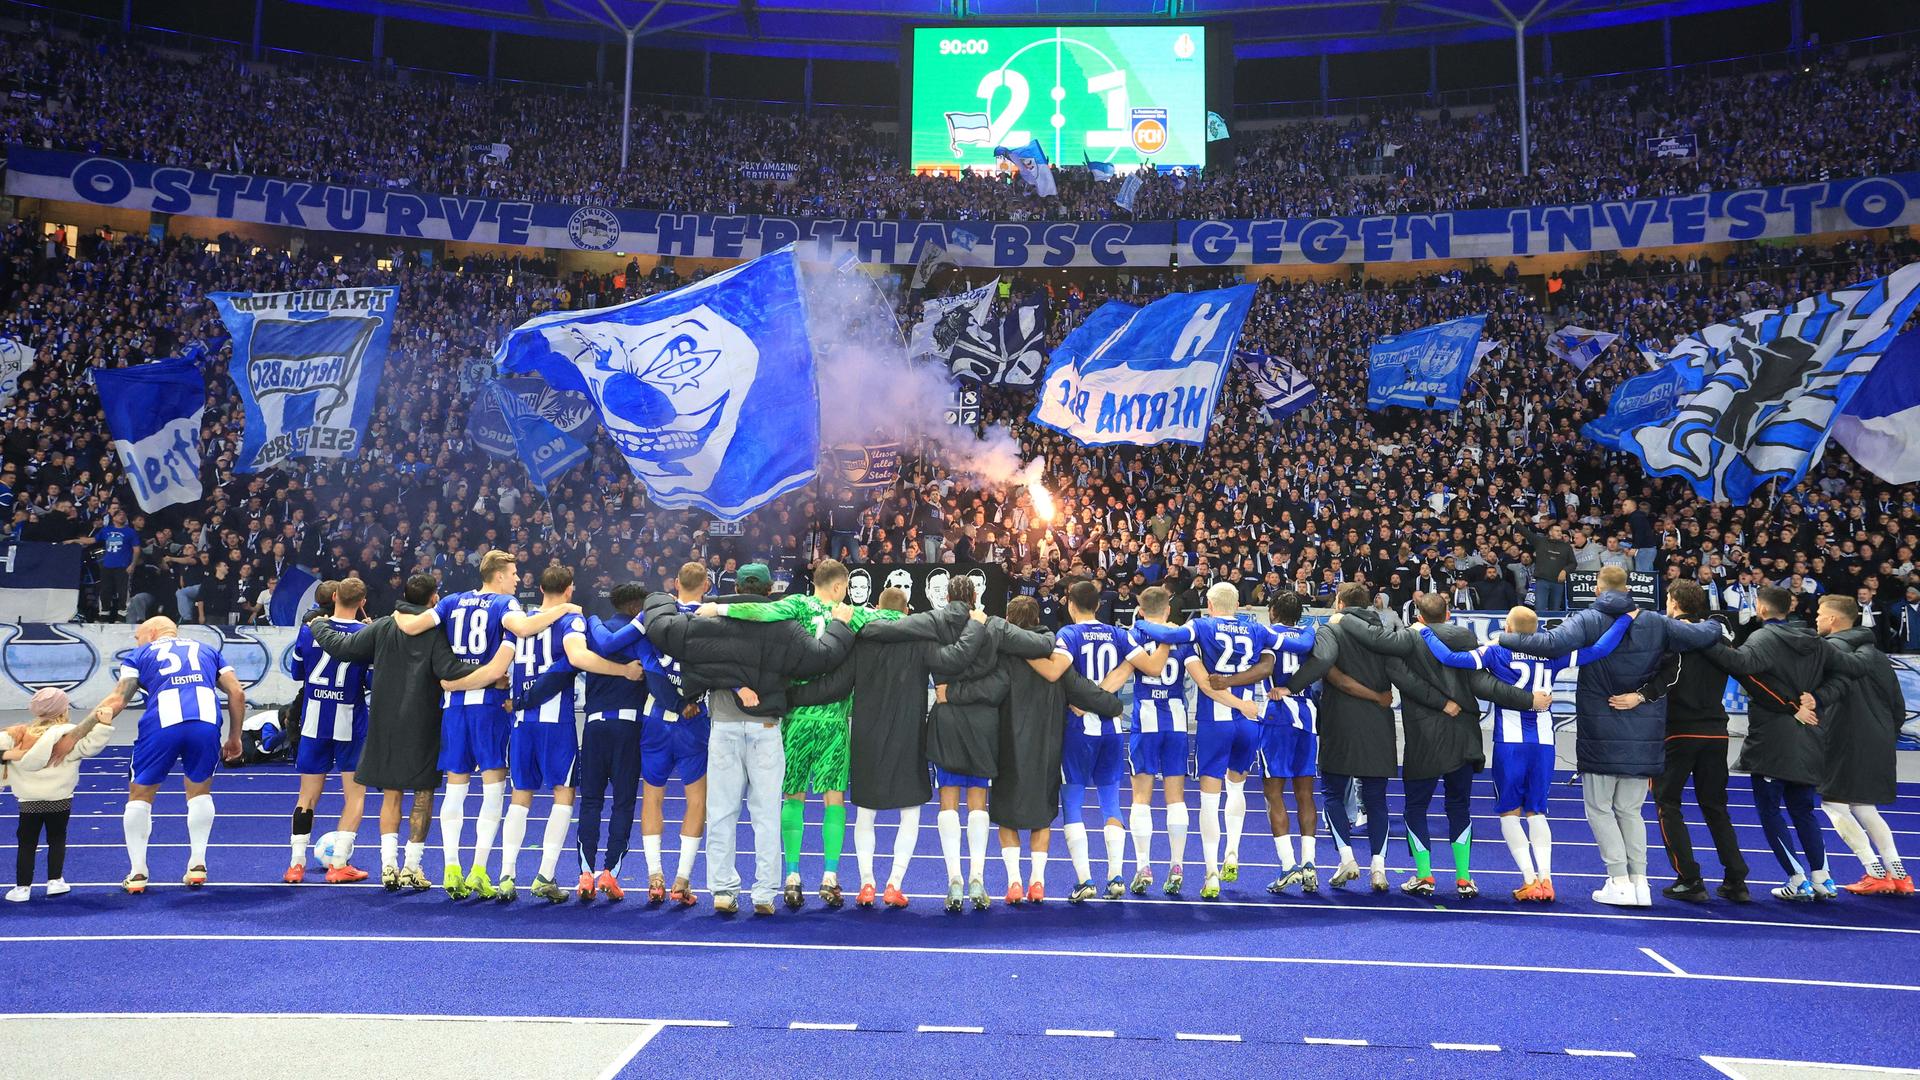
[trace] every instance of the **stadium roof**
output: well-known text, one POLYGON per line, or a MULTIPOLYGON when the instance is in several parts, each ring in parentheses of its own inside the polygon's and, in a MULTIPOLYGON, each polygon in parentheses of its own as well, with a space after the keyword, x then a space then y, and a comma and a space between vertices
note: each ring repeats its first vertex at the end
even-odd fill
POLYGON ((773 55, 895 60, 904 27, 927 23, 1047 23, 1204 21, 1231 25, 1239 57, 1302 55, 1412 47, 1511 37, 1515 19, 1561 32, 1758 5, 1766 0, 1302 0, 1268 3, 1227 0, 650 0, 296 0, 306 4, 475 28, 542 36, 591 38, 631 31, 651 45, 773 55))

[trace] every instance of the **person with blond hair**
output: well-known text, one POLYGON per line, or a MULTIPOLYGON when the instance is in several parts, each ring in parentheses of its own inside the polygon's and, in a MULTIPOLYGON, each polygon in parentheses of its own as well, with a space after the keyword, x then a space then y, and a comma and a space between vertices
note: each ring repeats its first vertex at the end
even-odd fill
POLYGON ((8 902, 26 902, 29 897, 40 838, 44 832, 47 843, 47 896, 58 896, 71 891, 63 876, 69 818, 81 760, 96 755, 107 745, 113 730, 110 723, 93 716, 79 726, 71 723, 68 696, 56 687, 38 689, 28 705, 32 721, 0 731, 0 756, 5 782, 12 785, 18 804, 16 863, 16 886, 5 895, 8 902))

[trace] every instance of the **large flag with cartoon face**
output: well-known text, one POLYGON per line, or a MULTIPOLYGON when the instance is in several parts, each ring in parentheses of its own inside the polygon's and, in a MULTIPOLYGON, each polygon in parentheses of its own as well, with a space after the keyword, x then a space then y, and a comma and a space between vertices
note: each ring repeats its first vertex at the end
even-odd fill
POLYGON ((672 508, 699 506, 726 520, 735 520, 813 478, 820 452, 818 392, 796 255, 789 247, 671 292, 613 307, 542 315, 511 332, 496 357, 503 373, 540 373, 555 389, 584 393, 594 401, 608 434, 657 504, 672 508))
POLYGON ((1686 397, 1670 418, 1634 429, 1621 447, 1641 459, 1649 475, 1685 477, 1700 497, 1743 504, 1763 485, 1777 481, 1782 489, 1798 484, 1821 454, 1838 418, 1848 412, 1857 391, 1920 301, 1920 264, 1915 262, 1886 277, 1807 298, 1787 309, 1757 311, 1734 321, 1742 327, 1699 391, 1686 397))
POLYGON ((245 405, 245 431, 234 469, 244 474, 272 469, 293 458, 356 458, 369 423, 384 365, 399 289, 392 287, 314 289, 279 293, 216 292, 210 295, 233 342, 229 373, 245 405))

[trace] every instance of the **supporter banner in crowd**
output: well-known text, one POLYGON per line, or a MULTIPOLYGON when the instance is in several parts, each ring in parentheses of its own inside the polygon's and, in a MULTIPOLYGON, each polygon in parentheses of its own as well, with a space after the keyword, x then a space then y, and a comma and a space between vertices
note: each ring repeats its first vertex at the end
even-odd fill
POLYGON ((1583 372, 1619 338, 1619 334, 1585 329, 1570 325, 1561 328, 1549 336, 1545 347, 1549 354, 1571 365, 1578 371, 1583 372))
POLYGON ((528 402, 520 395, 506 388, 500 379, 487 385, 485 396, 505 427, 515 455, 521 460, 532 483, 543 496, 548 494, 551 482, 588 456, 587 448, 541 412, 537 404, 528 402))
POLYGON ((751 162, 741 164, 739 168, 742 177, 749 180, 763 182, 773 182, 777 184, 789 184, 793 182, 798 171, 798 166, 792 163, 780 162, 751 162))
POLYGON ((1640 459, 1650 476, 1684 476, 1699 497, 1744 505, 1760 487, 1775 481, 1783 491, 1799 483, 1823 451, 1833 423, 1848 410, 1862 382, 1920 302, 1920 263, 1911 264, 1883 278, 1803 299, 1788 310, 1753 312, 1738 319, 1744 328, 1698 392, 1683 398, 1674 414, 1622 436, 1621 446, 1640 459))
POLYGON ((300 617, 313 607, 316 601, 317 589, 321 580, 316 572, 305 566, 293 565, 286 570, 272 588, 269 614, 272 624, 281 627, 294 627, 299 625, 300 617))
MULTIPOLYGON (((1406 215, 1138 222, 943 222, 781 218, 752 215, 711 215, 483 199, 300 181, 132 162, 14 145, 8 148, 6 194, 280 226, 362 234, 674 256, 750 259, 793 243, 823 262, 847 250, 864 262, 914 266, 934 243, 966 252, 965 264, 997 268, 1090 266, 1164 268, 1176 252, 1182 265, 1323 264, 1477 258, 1600 251, 1806 235, 1920 223, 1920 172, 1663 198, 1406 215)), ((1141 183, 1130 174, 1114 202, 1130 211, 1141 183)))
MULTIPOLYGON (((74 624, 59 622, 0 622, 0 711, 24 711, 36 690, 52 686, 66 691, 77 713, 94 707, 114 689, 120 660, 135 648, 134 626, 114 624, 74 624)), ((289 675, 296 627, 181 626, 181 636, 219 649, 246 691, 250 711, 256 706, 274 706, 292 701, 300 689, 289 675)), ((130 712, 121 719, 123 726, 133 723, 130 712)))
POLYGON ((296 458, 357 458, 361 439, 370 421, 396 313, 398 287, 330 288, 274 293, 217 292, 209 294, 233 342, 228 371, 245 405, 245 431, 235 470, 243 474, 264 471, 296 458))
POLYGON ((37 354, 35 350, 11 338, 0 337, 0 407, 9 403, 17 391, 20 375, 32 368, 37 354))
POLYGON ((608 434, 656 503, 668 508, 701 507, 730 521, 813 479, 820 451, 819 408, 812 351, 795 253, 789 249, 735 267, 670 292, 613 307, 538 316, 513 330, 497 355, 502 372, 541 374, 554 388, 586 394, 595 402, 608 434))
POLYGON ((1055 349, 1031 420, 1088 445, 1182 443, 1204 445, 1225 376, 1254 296, 1255 285, 1243 285, 1225 289, 1174 294, 1142 307, 1111 300, 1094 312, 1055 349))
POLYGON ((830 447, 830 459, 835 471, 843 482, 854 488, 891 487, 899 480, 901 461, 901 448, 898 442, 872 445, 846 444, 830 447))
POLYGON ((1379 341, 1370 348, 1367 408, 1377 411, 1391 405, 1446 411, 1458 409, 1468 378, 1480 354, 1477 349, 1487 316, 1482 315, 1459 318, 1379 341))
MULTIPOLYGON (((1655 610, 1661 610, 1662 599, 1658 575, 1650 572, 1628 571, 1628 585, 1633 599, 1638 603, 1655 610)), ((1569 610, 1577 610, 1587 606, 1595 600, 1598 571, 1570 571, 1567 576, 1569 610)))
POLYGON ((963 563, 941 564, 920 563, 902 564, 867 564, 852 565, 849 572, 848 602, 857 605, 874 606, 884 588, 900 587, 908 590, 911 610, 917 612, 930 610, 947 603, 949 583, 956 577, 973 578, 978 603, 991 615, 1004 615, 1010 588, 1010 578, 1000 566, 993 564, 963 563))
POLYGON ((1863 382, 1845 413, 1836 420, 1832 436, 1859 462, 1882 479, 1895 484, 1920 483, 1920 330, 1898 335, 1863 382))
POLYGON ((1320 396, 1317 387, 1289 362, 1260 352, 1243 351, 1238 354, 1255 393, 1262 401, 1262 417, 1269 422, 1275 422, 1316 401, 1320 396))
POLYGON ((478 395, 470 403, 467 430, 468 437, 492 458, 507 459, 516 456, 519 449, 504 405, 512 404, 516 416, 536 416, 567 435, 575 435, 588 425, 595 412, 593 402, 583 394, 556 390, 541 379, 521 377, 504 379, 483 379, 473 392, 478 395), (496 395, 495 390, 505 395, 505 399, 496 395))
POLYGON ((1684 358, 1676 358, 1653 371, 1623 381, 1614 390, 1605 414, 1583 425, 1580 431, 1589 439, 1612 450, 1623 450, 1621 439, 1634 428, 1659 421, 1674 414, 1679 399, 1699 390, 1704 380, 1704 370, 1684 358))
POLYGON ((141 508, 149 513, 173 505, 200 501, 203 493, 201 432, 206 400, 206 386, 197 357, 179 357, 118 369, 92 368, 91 373, 116 452, 141 508))
POLYGON ((84 549, 76 545, 29 542, 18 542, 0 546, 0 612, 13 619, 54 621, 70 620, 76 613, 83 572, 84 549))

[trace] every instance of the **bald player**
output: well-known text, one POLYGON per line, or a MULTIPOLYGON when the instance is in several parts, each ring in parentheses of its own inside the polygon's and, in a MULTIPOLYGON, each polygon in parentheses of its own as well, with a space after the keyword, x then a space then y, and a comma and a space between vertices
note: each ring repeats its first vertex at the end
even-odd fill
POLYGON ((190 853, 184 884, 197 889, 207 881, 206 851, 215 813, 211 790, 212 776, 223 751, 220 735, 219 693, 225 693, 229 723, 223 756, 236 759, 241 753, 240 735, 245 715, 245 695, 237 677, 216 648, 180 636, 173 620, 156 616, 136 629, 136 649, 122 662, 116 687, 92 712, 102 723, 110 723, 136 691, 145 692, 145 709, 140 718, 132 758, 132 774, 122 826, 131 869, 122 886, 129 895, 143 893, 149 881, 147 858, 154 793, 178 763, 184 776, 190 853))

